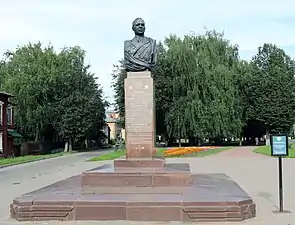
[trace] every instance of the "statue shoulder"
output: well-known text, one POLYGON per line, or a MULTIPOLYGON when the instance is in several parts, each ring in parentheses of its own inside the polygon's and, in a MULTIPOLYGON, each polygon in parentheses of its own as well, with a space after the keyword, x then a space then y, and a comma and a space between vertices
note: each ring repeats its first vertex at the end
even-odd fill
POLYGON ((125 40, 124 42, 124 46, 126 46, 130 44, 131 42, 131 40, 125 40))
POLYGON ((146 38, 150 41, 148 42, 155 43, 156 43, 156 40, 152 38, 148 37, 146 38))
POLYGON ((125 53, 127 51, 129 51, 130 47, 131 40, 125 40, 124 43, 124 49, 125 53))

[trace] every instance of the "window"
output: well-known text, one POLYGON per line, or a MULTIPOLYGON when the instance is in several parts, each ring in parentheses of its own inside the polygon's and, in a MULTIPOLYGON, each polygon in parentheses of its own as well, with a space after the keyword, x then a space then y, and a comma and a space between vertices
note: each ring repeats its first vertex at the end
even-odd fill
POLYGON ((4 124, 3 123, 3 104, 4 104, 1 100, 0 103, 0 125, 4 124))
POLYGON ((7 107, 7 124, 10 125, 12 124, 12 106, 10 105, 8 106, 7 107))
POLYGON ((0 133, 0 154, 3 154, 3 133, 0 133))

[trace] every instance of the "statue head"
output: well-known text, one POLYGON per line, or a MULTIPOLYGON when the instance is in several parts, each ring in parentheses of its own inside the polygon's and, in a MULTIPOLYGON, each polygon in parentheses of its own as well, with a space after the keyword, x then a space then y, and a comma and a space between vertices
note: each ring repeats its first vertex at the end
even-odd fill
POLYGON ((132 30, 134 31, 135 35, 142 36, 144 35, 145 29, 145 23, 143 19, 141 18, 137 18, 133 21, 132 26, 132 30))

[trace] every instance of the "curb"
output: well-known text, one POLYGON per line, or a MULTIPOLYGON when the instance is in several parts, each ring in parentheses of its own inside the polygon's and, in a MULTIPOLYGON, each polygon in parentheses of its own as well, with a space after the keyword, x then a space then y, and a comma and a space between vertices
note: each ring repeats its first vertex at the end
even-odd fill
POLYGON ((1 169, 5 168, 19 165, 26 164, 30 163, 35 162, 46 160, 52 159, 60 157, 63 157, 61 156, 53 156, 55 157, 45 158, 41 158, 36 160, 32 160, 24 162, 14 164, 4 165, 0 166, 0 170, 1 169))
MULTIPOLYGON (((57 156, 55 156, 47 158, 42 158, 34 160, 32 160, 24 162, 14 164, 4 165, 0 165, 0 170, 5 168, 19 165, 26 164, 34 162, 36 162, 40 161, 53 159, 67 156, 75 156, 73 155, 83 154, 87 152, 73 152, 72 154, 57 156)), ((100 152, 109 151, 107 150, 103 150, 100 152)), ((91 152, 90 150, 89 152, 91 152)))

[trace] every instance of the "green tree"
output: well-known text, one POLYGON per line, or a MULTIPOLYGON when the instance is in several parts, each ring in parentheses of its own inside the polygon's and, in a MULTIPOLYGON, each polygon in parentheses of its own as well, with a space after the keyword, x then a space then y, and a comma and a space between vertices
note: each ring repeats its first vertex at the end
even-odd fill
POLYGON ((238 70, 239 59, 237 46, 232 45, 220 34, 214 31, 208 31, 203 35, 189 35, 181 39, 175 36, 171 36, 166 42, 168 47, 167 56, 171 66, 171 72, 174 77, 173 82, 173 100, 171 105, 167 121, 167 126, 171 128, 173 136, 180 136, 200 141, 206 138, 237 137, 240 135, 243 124, 241 115, 242 109, 241 100, 238 93, 236 83, 236 74, 238 70))
POLYGON ((93 74, 89 72, 90 66, 84 64, 85 51, 78 47, 65 48, 59 53, 55 52, 53 46, 50 45, 43 48, 40 43, 20 47, 6 55, 5 64, 0 71, 0 76, 5 74, 4 84, 4 88, 16 96, 15 100, 17 105, 16 110, 16 123, 23 133, 27 134, 29 140, 35 137, 36 141, 40 139, 40 130, 45 127, 51 127, 68 143, 66 149, 68 151, 71 142, 82 142, 89 137, 93 130, 100 130, 104 124, 105 110, 106 103, 102 97, 102 89, 97 83, 93 74))
POLYGON ((47 97, 46 86, 44 85, 50 78, 51 70, 50 63, 54 63, 58 61, 51 45, 43 49, 40 43, 35 44, 30 44, 23 47, 19 47, 14 51, 7 51, 5 55, 4 62, 5 62, 0 71, 0 76, 4 77, 3 84, 3 88, 9 92, 12 92, 16 97, 14 100, 17 105, 15 113, 15 121, 19 128, 20 127, 22 132, 26 134, 31 139, 39 139, 39 131, 42 126, 48 123, 45 109, 43 104, 47 97))
POLYGON ((84 64, 85 51, 78 47, 72 48, 64 48, 59 55, 60 61, 64 63, 65 66, 58 72, 63 76, 57 76, 54 82, 58 87, 59 92, 55 94, 52 108, 54 117, 53 124, 54 127, 64 139, 69 141, 69 143, 77 142, 86 140, 90 134, 90 132, 96 129, 98 130, 103 127, 105 115, 105 107, 106 105, 102 98, 102 90, 97 84, 93 74, 88 71, 91 66, 84 64))
POLYGON ((168 136, 168 130, 165 128, 167 127, 165 121, 171 105, 173 94, 173 75, 170 70, 171 67, 170 62, 167 58, 167 52, 164 45, 160 41, 157 47, 157 63, 155 67, 152 72, 155 85, 155 92, 156 114, 156 128, 157 134, 162 134, 167 140, 168 136))
POLYGON ((246 86, 247 106, 247 119, 258 121, 264 125, 267 138, 267 144, 269 144, 269 133, 288 133, 294 123, 295 103, 295 82, 294 78, 295 72, 295 66, 294 61, 283 50, 272 44, 265 44, 258 48, 258 53, 253 58, 251 62, 252 68, 253 71, 247 79, 248 85, 246 86))
POLYGON ((112 79, 113 78, 112 88, 114 89, 114 102, 115 110, 119 113, 120 117, 119 125, 124 128, 125 126, 125 98, 124 85, 124 81, 127 76, 127 72, 124 69, 124 60, 122 59, 117 63, 119 64, 113 65, 112 79))

